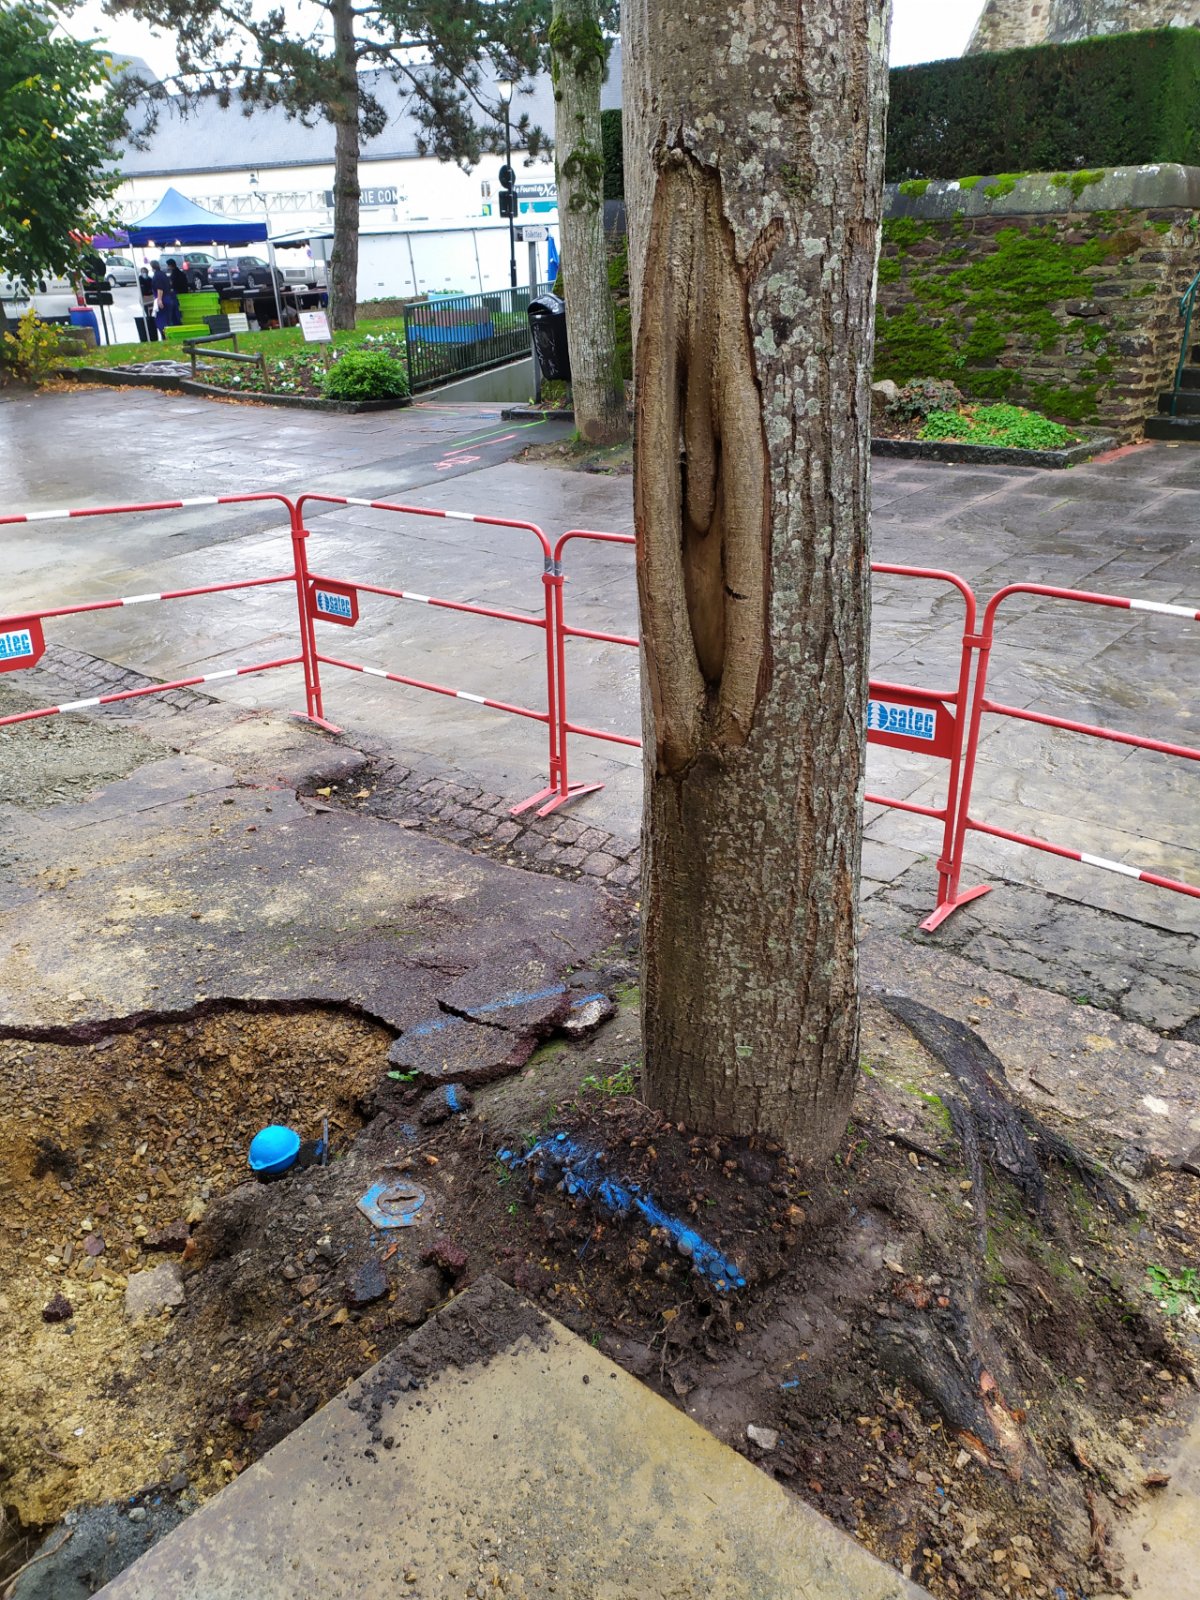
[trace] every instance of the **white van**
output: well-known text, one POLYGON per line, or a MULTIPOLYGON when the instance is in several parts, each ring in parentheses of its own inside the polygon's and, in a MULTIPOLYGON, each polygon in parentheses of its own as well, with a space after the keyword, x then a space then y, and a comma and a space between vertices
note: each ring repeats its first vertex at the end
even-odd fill
POLYGON ((71 308, 77 304, 77 295, 70 281, 62 276, 42 279, 32 297, 19 288, 16 282, 7 276, 0 276, 0 303, 9 319, 17 320, 27 312, 31 303, 42 318, 66 318, 71 308))

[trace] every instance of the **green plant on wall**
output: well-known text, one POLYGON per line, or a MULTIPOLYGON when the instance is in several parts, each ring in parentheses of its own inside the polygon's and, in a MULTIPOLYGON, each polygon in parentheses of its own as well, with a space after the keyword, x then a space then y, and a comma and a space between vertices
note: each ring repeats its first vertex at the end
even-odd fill
POLYGON ((1038 408, 1077 423, 1095 417, 1100 380, 1112 369, 1103 349, 1107 328, 1065 312, 1068 302, 1091 298, 1094 269, 1132 253, 1140 236, 1113 214, 1106 232, 1072 243, 1057 219, 1032 227, 1013 226, 999 229, 986 252, 964 257, 960 246, 930 254, 912 252, 914 245, 932 235, 947 240, 964 236, 964 224, 932 224, 905 217, 884 223, 880 285, 899 285, 905 303, 892 311, 882 302, 877 311, 876 376, 902 383, 913 377, 948 377, 977 398, 1003 400, 1015 390, 1026 390, 1038 408), (1050 354, 1066 340, 1075 340, 1097 356, 1075 386, 1048 384, 1033 387, 1019 364, 1017 352, 1050 354))

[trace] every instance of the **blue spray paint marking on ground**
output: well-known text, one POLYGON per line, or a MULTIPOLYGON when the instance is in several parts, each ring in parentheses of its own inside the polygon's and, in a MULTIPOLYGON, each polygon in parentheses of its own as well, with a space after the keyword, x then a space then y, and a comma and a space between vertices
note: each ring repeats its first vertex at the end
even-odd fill
POLYGON ((462 1104, 457 1085, 448 1085, 445 1091, 445 1102, 449 1109, 453 1112, 459 1111, 462 1104))
MULTIPOLYGON (((564 983, 534 991, 511 994, 468 1009, 471 1017, 491 1014, 501 1010, 510 1009, 565 994, 568 988, 564 983)), ((420 1024, 408 1031, 408 1037, 424 1037, 467 1022, 470 1017, 447 1015, 420 1024)), ((571 1010, 578 1009, 594 1001, 607 999, 603 993, 597 993, 572 1001, 571 1010)))
POLYGON ((622 1218, 635 1211, 652 1225, 665 1231, 681 1253, 690 1258, 697 1270, 719 1289, 744 1288, 746 1280, 734 1264, 680 1220, 667 1213, 635 1184, 626 1184, 601 1171, 597 1152, 584 1149, 561 1132, 552 1140, 537 1143, 523 1155, 503 1148, 496 1157, 509 1168, 530 1166, 561 1171, 565 1192, 584 1195, 622 1218))

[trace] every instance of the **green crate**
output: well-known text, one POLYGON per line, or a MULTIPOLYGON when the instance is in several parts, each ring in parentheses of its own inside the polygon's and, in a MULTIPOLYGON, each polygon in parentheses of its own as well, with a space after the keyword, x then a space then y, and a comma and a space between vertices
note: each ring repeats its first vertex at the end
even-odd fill
POLYGON ((178 298, 181 310, 186 322, 199 322, 205 315, 219 314, 220 304, 220 296, 215 292, 182 293, 178 298))
POLYGON ((167 327, 164 332, 164 337, 167 342, 178 342, 188 339, 208 335, 209 329, 205 323, 186 323, 181 325, 167 327))

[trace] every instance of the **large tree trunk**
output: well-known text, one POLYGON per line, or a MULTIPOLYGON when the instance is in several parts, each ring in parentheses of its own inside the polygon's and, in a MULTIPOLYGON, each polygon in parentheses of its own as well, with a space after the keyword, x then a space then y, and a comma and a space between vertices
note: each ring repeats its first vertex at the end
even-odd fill
POLYGON ((603 217, 603 168, 600 115, 600 101, 606 54, 596 0, 554 0, 550 39, 555 98, 555 165, 562 249, 562 264, 575 419, 580 436, 592 444, 612 444, 627 438, 628 429, 623 382, 616 363, 614 310, 608 283, 603 217))
POLYGON ((334 330, 353 330, 356 322, 360 187, 358 173, 360 146, 359 95, 352 0, 332 0, 330 8, 333 22, 335 91, 330 101, 330 112, 335 131, 334 213, 334 242, 330 264, 330 323, 334 330))
POLYGON ((644 1018, 647 1092, 655 1107, 698 1128, 775 1137, 803 1159, 827 1156, 844 1132, 858 1063, 857 933, 869 601, 869 389, 886 102, 887 0, 770 0, 734 9, 727 0, 627 0, 625 56, 626 165, 637 325, 635 509, 645 670, 644 1018))

